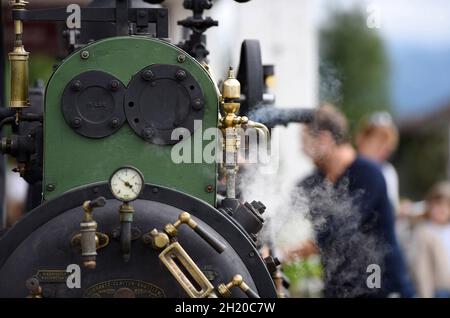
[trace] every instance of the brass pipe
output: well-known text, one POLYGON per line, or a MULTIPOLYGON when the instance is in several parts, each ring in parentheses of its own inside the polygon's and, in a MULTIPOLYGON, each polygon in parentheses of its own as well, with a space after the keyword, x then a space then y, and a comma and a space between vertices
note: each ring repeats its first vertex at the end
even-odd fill
MULTIPOLYGON (((11 91, 9 107, 13 108, 17 110, 17 118, 20 114, 20 110, 30 106, 29 97, 29 54, 25 49, 23 45, 23 22, 20 20, 14 20, 15 43, 13 51, 9 53, 9 57, 11 73, 11 91)), ((12 0, 11 5, 13 10, 25 10, 27 2, 23 0, 12 0)))

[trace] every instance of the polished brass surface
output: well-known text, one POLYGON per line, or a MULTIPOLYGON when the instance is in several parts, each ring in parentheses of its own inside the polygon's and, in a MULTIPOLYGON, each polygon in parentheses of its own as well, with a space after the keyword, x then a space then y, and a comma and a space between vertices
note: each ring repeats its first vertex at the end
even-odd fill
MULTIPOLYGON (((23 23, 19 20, 15 20, 14 23, 15 41, 13 51, 9 53, 9 57, 11 74, 11 86, 10 84, 11 91, 9 107, 13 108, 20 109, 30 106, 29 99, 29 69, 28 64, 29 58, 29 54, 25 49, 23 45, 23 23)), ((21 0, 10 1, 11 6, 15 10, 24 10, 25 6, 28 2, 21 0)))
POLYGON ((187 294, 192 298, 203 298, 210 297, 214 288, 207 278, 178 242, 174 242, 161 252, 159 257, 162 262, 168 269, 187 294), (195 284, 182 272, 184 271, 178 266, 181 265, 190 275, 195 280, 195 284))
POLYGON ((235 287, 237 287, 241 289, 244 293, 248 291, 251 288, 246 284, 241 275, 235 275, 230 282, 226 284, 222 284, 218 285, 217 290, 222 297, 226 298, 230 298, 231 296, 231 289, 235 287))

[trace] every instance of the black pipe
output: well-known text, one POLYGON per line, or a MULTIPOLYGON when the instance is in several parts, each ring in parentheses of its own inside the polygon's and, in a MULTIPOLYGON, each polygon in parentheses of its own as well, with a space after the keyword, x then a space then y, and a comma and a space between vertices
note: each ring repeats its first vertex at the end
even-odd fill
POLYGON ((315 110, 311 108, 282 108, 271 106, 262 106, 249 113, 248 118, 253 121, 259 122, 265 125, 269 128, 282 125, 282 126, 286 126, 290 123, 309 123, 313 120, 314 116, 315 110))

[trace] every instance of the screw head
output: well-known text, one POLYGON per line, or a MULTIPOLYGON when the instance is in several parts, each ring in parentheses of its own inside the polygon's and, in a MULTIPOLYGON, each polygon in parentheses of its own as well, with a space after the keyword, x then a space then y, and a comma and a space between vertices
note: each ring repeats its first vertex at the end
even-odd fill
POLYGON ((111 125, 113 128, 117 128, 120 122, 118 118, 113 118, 111 121, 111 125))
POLYGON ((147 81, 151 80, 154 76, 153 72, 150 70, 145 70, 142 74, 142 78, 147 81))
POLYGON ((46 187, 47 191, 51 192, 55 190, 55 188, 56 188, 54 184, 48 184, 46 187))
POLYGON ((175 75, 176 79, 180 81, 184 80, 185 78, 186 80, 186 76, 187 76, 185 71, 183 70, 178 70, 175 75))
POLYGON ((186 59, 186 55, 182 54, 178 55, 177 59, 179 63, 184 63, 186 59))
POLYGON ((117 91, 119 87, 119 82, 116 80, 114 80, 110 82, 110 87, 111 91, 117 91))
POLYGON ((82 59, 88 59, 90 55, 89 51, 81 51, 80 55, 82 59))
POLYGON ((73 118, 72 122, 72 126, 75 128, 79 128, 82 124, 82 122, 81 118, 77 117, 73 118))
POLYGON ((192 106, 194 110, 201 110, 203 106, 203 101, 199 98, 198 98, 194 100, 192 106))
POLYGON ((144 129, 142 134, 145 139, 150 139, 152 138, 154 134, 154 130, 151 128, 146 128, 144 129))
POLYGON ((71 86, 72 90, 75 91, 80 91, 82 87, 82 85, 81 81, 77 80, 73 82, 71 86))

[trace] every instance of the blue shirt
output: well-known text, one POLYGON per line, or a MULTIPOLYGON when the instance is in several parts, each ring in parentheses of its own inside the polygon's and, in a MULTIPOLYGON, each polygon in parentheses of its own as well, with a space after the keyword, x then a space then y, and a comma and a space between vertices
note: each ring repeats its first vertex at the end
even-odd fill
POLYGON ((324 270, 325 297, 385 297, 392 293, 397 293, 404 297, 412 297, 414 292, 408 277, 406 266, 395 235, 395 217, 387 195, 386 184, 379 166, 373 162, 358 156, 338 180, 333 184, 326 180, 322 172, 318 171, 300 183, 301 198, 306 195, 308 200, 309 214, 316 236, 316 240, 321 253, 324 270), (377 275, 376 270, 372 264, 379 267, 379 289, 376 278, 370 274, 377 275), (370 283, 366 284, 369 277, 370 283))

